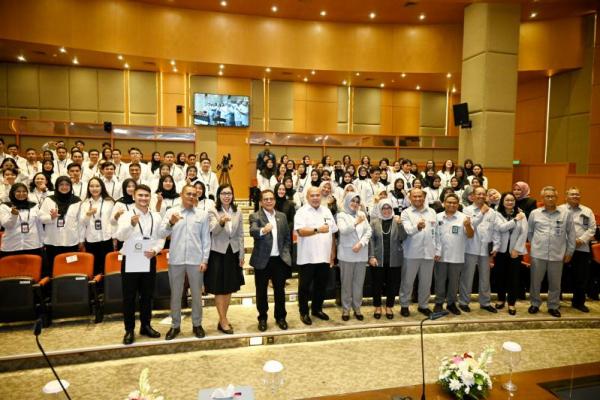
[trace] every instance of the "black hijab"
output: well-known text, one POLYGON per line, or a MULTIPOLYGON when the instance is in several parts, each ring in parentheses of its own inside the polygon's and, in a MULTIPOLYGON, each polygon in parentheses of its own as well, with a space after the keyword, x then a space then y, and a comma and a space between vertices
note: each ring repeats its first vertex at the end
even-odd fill
POLYGON ((176 187, 175 182, 172 176, 171 175, 167 175, 167 176, 160 178, 159 182, 158 187, 155 193, 161 193, 162 197, 165 199, 175 199, 179 197, 179 195, 176 190, 176 187), (165 180, 165 179, 170 178, 173 183, 173 187, 169 190, 164 189, 163 185, 165 180))
POLYGON ((56 190, 53 195, 48 197, 56 203, 59 215, 64 217, 66 214, 70 205, 80 202, 81 200, 79 197, 74 195, 72 188, 72 183, 70 178, 65 176, 61 176, 57 178, 55 184, 56 190), (61 193, 58 188, 62 182, 66 182, 69 184, 70 188, 68 193, 61 193))
POLYGON ((135 182, 132 178, 128 178, 123 181, 122 186, 122 197, 117 200, 119 202, 129 205, 134 203, 134 200, 132 195, 127 194, 127 188, 130 182, 136 183, 135 182))
POLYGON ((10 201, 5 204, 10 208, 15 207, 19 210, 27 209, 31 209, 33 207, 37 204, 27 200, 20 200, 16 199, 15 193, 18 188, 23 188, 26 192, 28 187, 22 183, 16 183, 12 185, 12 186, 9 192, 9 197, 10 201))

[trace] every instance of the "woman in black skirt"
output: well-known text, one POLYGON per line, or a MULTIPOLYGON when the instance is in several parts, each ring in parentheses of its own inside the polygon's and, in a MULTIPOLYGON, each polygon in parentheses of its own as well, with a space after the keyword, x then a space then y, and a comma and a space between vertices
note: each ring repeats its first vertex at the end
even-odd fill
POLYGON ((244 261, 244 243, 242 213, 235 205, 233 187, 229 184, 219 185, 216 195, 216 203, 214 208, 210 210, 210 226, 212 235, 211 242, 211 250, 208 263, 208 267, 204 277, 204 284, 207 292, 215 295, 216 307, 219 315, 218 330, 227 334, 233 334, 233 328, 226 317, 232 293, 238 291, 244 283, 243 269, 244 261))

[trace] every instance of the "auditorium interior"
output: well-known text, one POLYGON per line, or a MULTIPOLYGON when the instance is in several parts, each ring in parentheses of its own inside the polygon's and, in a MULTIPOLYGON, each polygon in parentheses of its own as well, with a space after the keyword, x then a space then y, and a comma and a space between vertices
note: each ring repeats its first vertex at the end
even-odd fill
MULTIPOLYGON (((298 166, 307 155, 315 166, 327 156, 337 161, 348 155, 356 167, 366 155, 373 166, 384 160, 410 159, 422 172, 428 159, 441 168, 448 159, 461 166, 466 158, 484 166, 488 189, 512 193, 515 182, 527 182, 540 207, 543 187, 555 187, 561 205, 569 188, 577 187, 582 202, 600 217, 600 2, 591 0, 0 0, 0 137, 6 145, 18 144, 22 158, 30 147, 40 157, 49 142, 62 141, 69 150, 81 139, 89 149, 120 148, 124 162, 130 162, 128 148, 139 148, 146 163, 154 153, 208 154, 213 172, 230 182, 243 217, 244 286, 232 295, 228 314, 236 333, 227 336, 218 330, 214 294, 202 296, 204 339, 192 335, 191 294, 184 292, 181 333, 174 341, 163 339, 171 325, 168 256, 159 258, 151 324, 163 337, 156 339, 137 336, 134 345, 123 345, 123 317, 120 304, 106 304, 108 275, 90 278, 90 301, 79 315, 43 317, 32 331, 40 309, 51 310, 56 297, 45 292, 55 278, 38 278, 34 290, 40 302, 30 317, 0 319, 0 399, 66 398, 59 388, 46 385, 57 378, 48 364, 52 364, 73 399, 141 399, 130 394, 140 388, 140 374, 147 368, 153 399, 210 399, 214 389, 235 385, 235 399, 419 399, 423 390, 429 399, 454 399, 439 386, 442 358, 493 347, 492 361, 487 367, 493 384, 489 399, 563 399, 543 383, 585 381, 588 399, 600 399, 600 305, 597 288, 600 271, 600 245, 592 238, 589 282, 597 291, 586 300, 589 313, 572 308, 569 269, 564 267, 560 319, 546 313, 546 283, 542 283, 542 312, 531 314, 528 292, 516 301, 516 315, 479 310, 476 278, 471 301, 472 312, 425 321, 412 301, 410 317, 402 317, 397 299, 393 318, 374 318, 369 273, 364 283, 363 319, 342 320, 339 266, 331 268, 323 309, 331 318, 303 325, 298 310, 299 279, 297 265, 285 285, 288 330, 279 329, 271 318, 266 331, 258 331, 254 271, 249 262, 254 244, 249 225, 257 183, 257 158, 267 146, 278 158, 285 154, 298 166), (210 102, 227 100, 247 108, 245 116, 213 119, 210 102), (506 362, 505 342, 517 342, 523 350, 517 365, 506 362), (276 360, 284 367, 275 378, 264 369, 268 360, 276 360), (502 388, 511 373, 519 388, 513 393, 502 388), (49 360, 39 351, 38 338, 49 360)), ((3 272, 0 260, 0 287, 15 276, 3 272)), ((273 314, 273 288, 269 287, 269 314, 273 314)), ((528 256, 523 257, 522 272, 529 276, 528 256)), ((1 303, 16 300, 0 293, 1 303)), ((492 306, 497 299, 492 281, 492 306)), ((0 304, 1 314, 11 305, 0 304)))

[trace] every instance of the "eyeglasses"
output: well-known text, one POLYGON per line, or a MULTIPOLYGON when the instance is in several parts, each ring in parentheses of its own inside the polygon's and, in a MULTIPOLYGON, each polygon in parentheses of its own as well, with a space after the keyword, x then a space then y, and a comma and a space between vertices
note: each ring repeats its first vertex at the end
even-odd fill
POLYGON ((220 194, 224 196, 231 196, 234 194, 231 192, 221 192, 220 194))

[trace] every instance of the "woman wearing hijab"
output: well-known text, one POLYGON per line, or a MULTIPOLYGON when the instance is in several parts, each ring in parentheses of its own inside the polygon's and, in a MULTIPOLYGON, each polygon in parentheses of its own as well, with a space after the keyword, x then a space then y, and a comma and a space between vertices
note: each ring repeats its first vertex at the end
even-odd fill
POLYGON ((0 258, 5 256, 23 254, 30 254, 43 256, 42 247, 43 247, 42 236, 43 231, 41 222, 39 218, 39 209, 35 203, 28 200, 28 194, 27 187, 21 183, 16 183, 11 188, 9 195, 9 202, 5 203, 0 206, 0 223, 4 229, 0 250, 0 258))
POLYGON ((513 186, 513 194, 516 199, 516 206, 524 212, 527 218, 528 218, 531 212, 537 208, 537 201, 533 198, 529 197, 530 192, 530 188, 527 183, 522 181, 517 181, 513 186))
POLYGON ((153 199, 151 207, 153 210, 160 213, 161 217, 163 217, 168 209, 181 204, 180 196, 177 192, 175 182, 171 174, 163 177, 159 180, 157 189, 155 190, 156 195, 153 199))
POLYGON ((339 236, 337 250, 337 257, 339 261, 341 278, 342 319, 347 322, 350 318, 349 314, 351 307, 356 319, 362 321, 364 317, 361 312, 360 308, 362 304, 363 288, 368 257, 368 251, 371 234, 371 228, 364 212, 360 210, 360 196, 355 193, 349 193, 344 197, 343 210, 337 214, 336 219, 339 231, 339 236))
POLYGON ((151 154, 150 168, 152 174, 154 174, 156 170, 160 168, 161 164, 161 153, 157 151, 156 151, 151 154))
MULTIPOLYGON (((123 180, 122 186, 122 190, 123 196, 116 201, 113 207, 111 214, 110 221, 112 229, 113 235, 116 231, 118 226, 118 220, 123 213, 129 210, 134 207, 134 201, 133 196, 136 186, 135 180, 131 178, 123 180)), ((119 241, 113 236, 113 240, 116 241, 116 246, 117 250, 120 250, 124 242, 119 241)))
POLYGON ((380 319, 382 312, 381 296, 385 285, 386 305, 385 315, 389 319, 393 319, 394 315, 393 307, 395 302, 395 297, 399 294, 401 274, 401 269, 403 262, 403 252, 402 241, 408 236, 398 216, 394 216, 393 206, 389 199, 383 199, 378 204, 380 218, 372 218, 371 225, 372 233, 369 248, 369 259, 368 263, 371 268, 374 314, 374 319, 380 319))
POLYGON ((390 191, 390 200, 394 209, 394 214, 399 215, 407 206, 407 195, 404 188, 404 180, 398 177, 394 182, 393 187, 390 191))
POLYGON ((293 202, 296 191, 294 188, 293 176, 287 175, 283 180, 283 185, 285 188, 286 198, 291 201, 293 202))
POLYGON ((274 194, 275 192, 275 210, 279 211, 285 214, 286 216, 289 228, 289 232, 292 233, 293 231, 293 225, 296 208, 295 203, 287 198, 286 189, 283 184, 278 183, 275 186, 274 194))
POLYGON ((83 232, 79 224, 79 217, 81 205, 81 199, 73 194, 71 179, 65 176, 60 176, 56 181, 54 194, 45 199, 40 210, 40 219, 44 226, 44 240, 49 267, 49 271, 45 271, 45 276, 51 275, 55 256, 69 252, 75 252, 83 250, 83 232))

